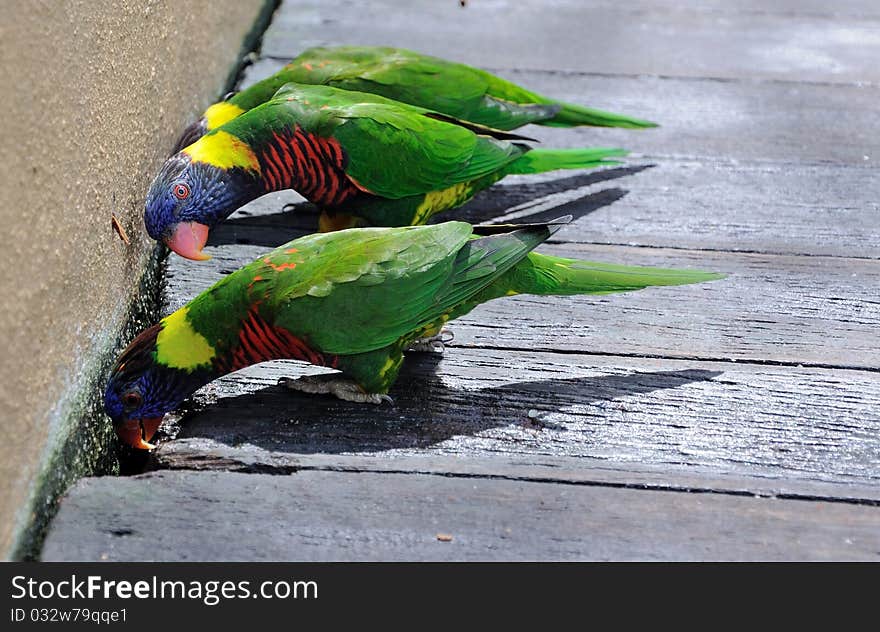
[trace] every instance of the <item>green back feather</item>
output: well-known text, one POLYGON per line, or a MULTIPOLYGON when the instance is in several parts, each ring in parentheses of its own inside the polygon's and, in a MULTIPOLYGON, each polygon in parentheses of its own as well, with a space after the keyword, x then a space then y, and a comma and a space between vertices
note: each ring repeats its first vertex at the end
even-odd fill
POLYGON ((288 82, 329 85, 337 88, 381 95, 387 98, 444 113, 460 119, 507 131, 529 123, 559 126, 588 125, 639 128, 656 126, 652 122, 623 115, 566 103, 546 97, 480 69, 400 48, 343 46, 330 48, 314 48, 306 50, 276 74, 255 84, 232 97, 230 102, 246 110, 268 101, 279 87, 288 82))

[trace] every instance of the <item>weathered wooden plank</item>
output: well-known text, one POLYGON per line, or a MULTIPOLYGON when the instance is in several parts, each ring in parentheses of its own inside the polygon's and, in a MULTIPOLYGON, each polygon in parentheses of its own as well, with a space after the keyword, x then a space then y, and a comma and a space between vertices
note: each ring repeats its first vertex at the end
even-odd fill
MULTIPOLYGON (((865 86, 832 86, 794 83, 701 81, 644 77, 629 79, 520 71, 501 73, 510 79, 567 100, 583 101, 588 94, 601 94, 622 111, 634 111, 661 124, 660 128, 639 132, 617 129, 528 127, 529 132, 549 146, 613 145, 656 157, 712 158, 734 163, 755 161, 837 163, 877 167, 879 140, 867 138, 864 130, 880 125, 880 114, 873 106, 880 88, 865 86)), ((869 179, 873 170, 864 174, 869 179)))
POLYGON ((632 160, 633 166, 575 174, 556 173, 553 180, 529 178, 525 176, 511 177, 480 195, 466 207, 443 214, 443 218, 483 222, 496 220, 529 221, 571 214, 580 219, 555 237, 560 241, 754 252, 880 258, 880 178, 871 177, 872 171, 857 167, 818 165, 739 164, 712 162, 661 160, 641 171, 644 160, 632 160))
MULTIPOLYGON (((499 73, 507 78, 555 97, 641 116, 662 123, 660 128, 641 131, 593 128, 552 128, 529 126, 526 132, 551 147, 621 146, 647 156, 709 159, 726 161, 833 162, 864 166, 874 164, 880 157, 880 139, 864 131, 880 127, 880 111, 875 107, 880 91, 877 87, 847 85, 833 86, 768 82, 723 82, 654 77, 616 77, 520 70, 510 70, 499 73)), ((278 70, 280 61, 264 59, 248 69, 243 86, 278 70)), ((865 181, 872 178, 872 171, 864 174, 865 181)))
POLYGON ((549 0, 548 6, 599 7, 640 12, 654 10, 671 11, 684 10, 718 14, 738 14, 745 15, 754 13, 781 17, 798 16, 834 19, 844 17, 863 18, 880 17, 880 8, 871 0, 845 0, 831 4, 824 0, 775 0, 771 3, 761 0, 738 0, 734 2, 727 0, 631 0, 624 5, 614 0, 549 0))
POLYGON ((728 0, 631 0, 625 4, 612 0, 549 0, 545 2, 538 0, 531 0, 531 2, 540 2, 540 6, 547 7, 596 8, 613 9, 635 13, 643 13, 656 10, 665 12, 685 10, 720 15, 733 14, 746 15, 755 13, 770 16, 788 17, 795 16, 835 19, 843 17, 864 18, 880 18, 880 8, 871 0, 844 0, 830 4, 825 0, 775 0, 771 3, 761 0, 737 0, 733 3, 728 0))
MULTIPOLYGON (((477 196, 469 205, 440 215, 436 220, 461 219, 474 223, 498 221, 530 222, 571 214, 577 219, 554 237, 556 241, 768 253, 880 258, 880 178, 866 178, 871 172, 855 167, 815 165, 740 165, 671 160, 648 165, 638 160, 631 166, 576 173, 557 172, 550 177, 512 176, 477 196)), ((296 212, 282 212, 286 205, 303 199, 291 192, 260 198, 215 230, 211 244, 242 243, 272 247, 317 228, 317 210, 297 205, 296 212)))
POLYGON ((357 455, 288 453, 266 450, 248 443, 242 443, 234 446, 203 438, 180 438, 163 444, 155 455, 155 468, 162 469, 274 474, 279 475, 312 470, 321 471, 426 474, 466 478, 497 478, 549 483, 590 485, 661 491, 673 491, 816 500, 880 506, 880 486, 854 483, 838 483, 801 479, 736 476, 714 472, 706 468, 676 464, 650 465, 628 462, 622 463, 587 457, 550 456, 539 454, 509 455, 483 455, 465 459, 443 455, 395 456, 391 459, 357 455))
MULTIPOLYGON (((668 267, 694 267, 725 272, 731 276, 713 283, 669 288, 652 288, 640 292, 596 297, 544 297, 520 296, 492 301, 455 322, 456 345, 535 349, 611 354, 658 355, 670 357, 779 362, 880 369, 876 332, 880 324, 880 299, 871 289, 880 285, 880 262, 875 260, 724 253, 576 244, 545 244, 539 251, 589 260, 668 267)), ((168 304, 175 309, 223 276, 267 250, 262 246, 230 245, 205 249, 215 258, 208 262, 190 262, 174 256, 168 262, 168 304)))
MULTIPOLYGON (((288 457, 316 453, 373 455, 385 457, 455 455, 466 459, 495 454, 533 460, 549 456, 582 457, 632 463, 676 464, 739 475, 876 484, 880 475, 880 373, 636 358, 623 358, 482 349, 448 348, 443 358, 430 354, 409 354, 398 382, 392 390, 395 406, 359 406, 324 396, 305 396, 274 386, 280 377, 325 371, 293 362, 267 363, 218 380, 197 393, 179 427, 178 439, 205 439, 246 453, 252 449, 266 451, 265 462, 286 465, 288 457)), ((172 466, 173 456, 167 461, 164 447, 157 452, 160 466, 172 466)))
POLYGON ((880 297, 869 289, 878 287, 880 268, 877 261, 819 257, 797 257, 677 251, 569 244, 543 246, 542 251, 582 259, 678 267, 697 267, 729 273, 729 278, 719 282, 674 288, 656 288, 624 295, 554 299, 550 310, 546 298, 525 296, 483 304, 456 326, 457 344, 533 348, 600 353, 715 358, 869 368, 880 368, 875 331, 880 323, 880 297))
POLYGON ((83 479, 66 496, 42 551, 45 561, 218 560, 613 560, 759 559, 830 560, 851 559, 876 560, 880 546, 880 509, 870 506, 708 494, 670 493, 592 486, 423 475, 304 471, 289 476, 196 472, 164 472, 124 479, 83 479))
POLYGON ((790 2, 776 8, 751 2, 743 9, 715 3, 707 8, 701 3, 640 2, 636 3, 532 2, 473 2, 463 11, 456 3, 421 0, 405 3, 387 0, 353 10, 348 3, 320 1, 282 4, 265 36, 262 48, 263 55, 291 58, 309 46, 347 43, 402 46, 448 58, 453 50, 455 58, 476 65, 500 68, 558 69, 627 74, 678 75, 700 77, 792 79, 831 82, 879 81, 880 71, 863 60, 880 55, 880 14, 867 2, 853 3, 839 11, 820 4, 798 8, 790 2))

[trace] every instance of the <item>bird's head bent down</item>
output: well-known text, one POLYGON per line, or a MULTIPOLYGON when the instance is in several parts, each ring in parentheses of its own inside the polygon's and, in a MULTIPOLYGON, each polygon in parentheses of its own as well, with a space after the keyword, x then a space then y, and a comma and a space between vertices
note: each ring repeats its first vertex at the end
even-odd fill
POLYGON ((151 185, 147 196, 144 219, 147 231, 153 239, 164 242, 169 248, 181 256, 196 260, 205 260, 211 257, 202 252, 211 228, 244 204, 260 194, 256 180, 247 170, 235 165, 224 166, 220 159, 214 159, 199 152, 200 145, 214 136, 208 135, 167 160, 151 185))
POLYGON ((104 396, 105 411, 111 418, 114 429, 121 440, 129 446, 139 449, 151 449, 155 447, 150 441, 158 429, 166 413, 178 407, 192 392, 211 379, 207 372, 186 371, 163 364, 157 357, 157 338, 161 331, 161 325, 156 325, 147 329, 134 339, 119 357, 112 371, 104 396))

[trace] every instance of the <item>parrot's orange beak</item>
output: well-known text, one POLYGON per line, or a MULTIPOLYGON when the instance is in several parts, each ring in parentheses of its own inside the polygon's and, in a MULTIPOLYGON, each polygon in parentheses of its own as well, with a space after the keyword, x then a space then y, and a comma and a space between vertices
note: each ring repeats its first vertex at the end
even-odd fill
POLYGON ((148 450, 157 447, 148 441, 154 436, 162 421, 162 417, 155 418, 131 419, 124 422, 116 428, 117 435, 125 443, 136 449, 148 450))
POLYGON ((170 249, 179 255, 188 259, 202 261, 210 259, 210 255, 203 253, 202 250, 207 240, 209 232, 209 227, 203 224, 196 222, 181 222, 176 225, 171 236, 165 239, 164 242, 170 249))

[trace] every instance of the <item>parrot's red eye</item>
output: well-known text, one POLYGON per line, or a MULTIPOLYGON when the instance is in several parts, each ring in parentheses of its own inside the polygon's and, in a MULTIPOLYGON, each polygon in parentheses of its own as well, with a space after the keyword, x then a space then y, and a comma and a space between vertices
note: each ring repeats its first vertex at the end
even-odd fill
POLYGON ((122 399, 123 403, 126 407, 133 408, 139 406, 142 402, 142 398, 140 394, 136 392, 129 392, 124 394, 122 399))
POLYGON ((173 193, 177 198, 182 200, 187 198, 190 194, 190 189, 185 183, 179 183, 173 186, 173 193))

